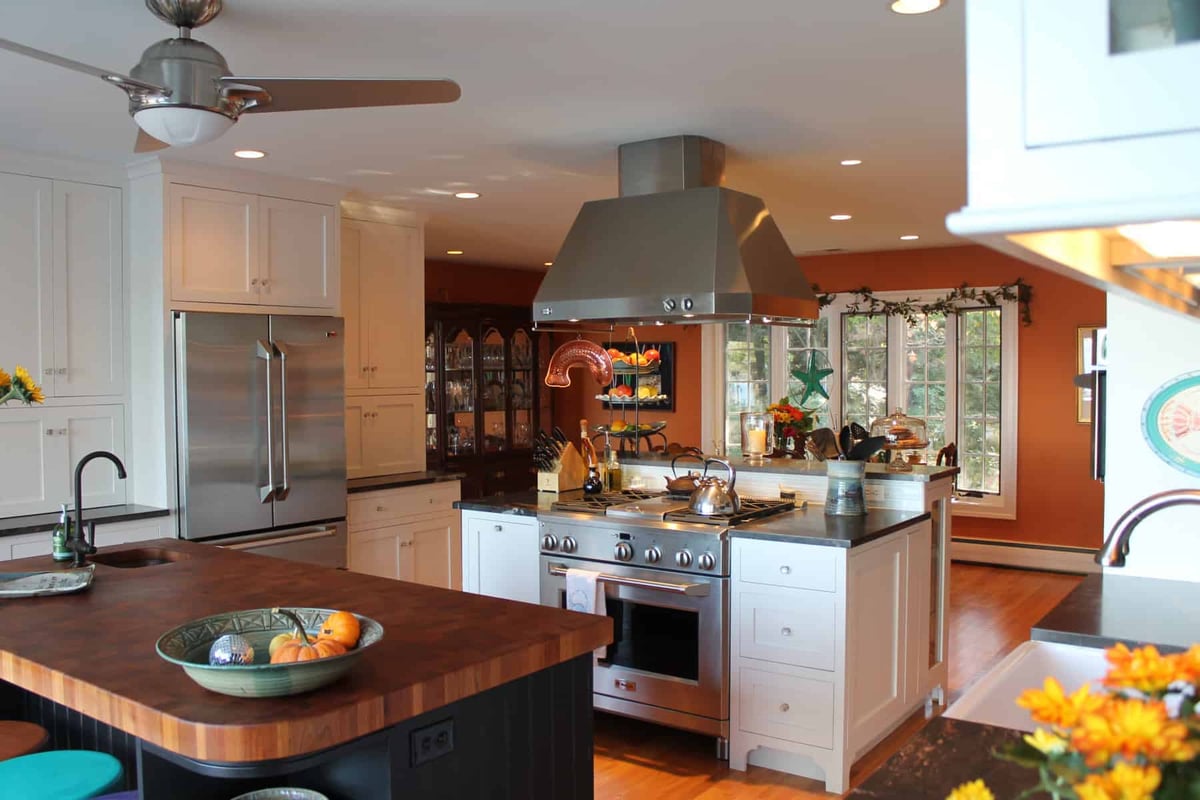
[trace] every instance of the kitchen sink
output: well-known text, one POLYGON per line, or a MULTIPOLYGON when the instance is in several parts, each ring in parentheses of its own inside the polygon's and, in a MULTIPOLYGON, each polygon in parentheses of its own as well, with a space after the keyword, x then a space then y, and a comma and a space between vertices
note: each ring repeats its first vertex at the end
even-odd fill
POLYGON ((95 563, 116 568, 139 568, 166 564, 191 558, 189 554, 161 548, 135 548, 130 549, 101 552, 92 555, 89 560, 95 563))
POLYGON ((1100 679, 1106 674, 1108 666, 1103 649, 1040 641, 1028 641, 1018 647, 965 692, 944 714, 948 717, 1032 732, 1036 726, 1030 718, 1028 711, 1015 705, 1016 698, 1027 688, 1041 688, 1046 677, 1055 676, 1069 694, 1086 682, 1090 683, 1095 691, 1100 691, 1100 679))

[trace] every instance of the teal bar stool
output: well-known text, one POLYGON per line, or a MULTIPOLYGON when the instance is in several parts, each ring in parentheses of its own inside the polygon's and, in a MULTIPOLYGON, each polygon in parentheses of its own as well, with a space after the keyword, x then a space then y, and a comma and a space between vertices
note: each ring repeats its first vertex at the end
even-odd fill
POLYGON ((122 764, 115 757, 101 752, 77 750, 60 750, 31 754, 0 762, 0 786, 5 800, 85 800, 99 796, 119 785, 123 776, 122 764))

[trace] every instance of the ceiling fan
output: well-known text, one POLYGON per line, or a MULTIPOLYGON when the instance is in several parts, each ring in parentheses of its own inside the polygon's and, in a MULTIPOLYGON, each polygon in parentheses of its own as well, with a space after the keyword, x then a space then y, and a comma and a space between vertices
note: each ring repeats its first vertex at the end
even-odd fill
POLYGON ((0 48, 100 78, 127 92, 130 111, 139 129, 135 152, 146 152, 167 147, 200 144, 220 137, 244 113, 443 103, 455 102, 462 94, 457 82, 445 79, 247 77, 233 76, 223 56, 214 48, 191 37, 191 30, 212 21, 221 11, 223 0, 145 0, 145 5, 156 17, 178 28, 179 37, 162 40, 150 46, 127 75, 88 65, 0 38, 0 48))

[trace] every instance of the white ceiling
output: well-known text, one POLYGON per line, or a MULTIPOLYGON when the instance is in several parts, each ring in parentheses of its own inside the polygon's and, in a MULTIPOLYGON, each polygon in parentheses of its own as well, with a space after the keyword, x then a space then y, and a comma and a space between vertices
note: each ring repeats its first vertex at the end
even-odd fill
MULTIPOLYGON (((249 115, 219 140, 169 156, 245 168, 230 152, 242 146, 270 152, 252 168, 297 177, 327 179, 429 214, 427 255, 444 258, 445 249, 463 249, 463 260, 535 268, 553 258, 581 202, 615 195, 617 144, 679 133, 701 134, 727 143, 726 185, 764 198, 795 253, 840 248, 859 251, 952 243, 943 216, 965 203, 965 107, 962 0, 928 15, 904 17, 890 13, 887 0, 260 0, 226 0, 223 14, 195 34, 222 52, 237 75, 453 77, 464 89, 455 105, 249 115), (479 190, 481 200, 455 200, 449 191, 479 190), (830 213, 853 213, 850 222, 829 222, 830 213), (861 167, 840 167, 839 159, 863 158, 861 167), (918 233, 919 243, 899 242, 905 233, 918 233)), ((0 146, 123 163, 130 160, 135 131, 122 93, 92 78, 0 50, 0 146)), ((5 38, 109 69, 128 70, 151 42, 174 34, 137 0, 2 0, 0 30, 5 38)))

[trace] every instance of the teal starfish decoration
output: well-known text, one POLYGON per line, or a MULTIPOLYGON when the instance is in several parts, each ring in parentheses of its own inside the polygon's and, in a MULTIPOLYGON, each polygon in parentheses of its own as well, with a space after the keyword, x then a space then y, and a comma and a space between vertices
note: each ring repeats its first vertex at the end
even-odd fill
POLYGON ((798 405, 803 408, 808 399, 815 394, 818 394, 829 400, 829 395, 823 384, 824 379, 833 374, 834 370, 830 368, 820 368, 818 361, 818 350, 811 350, 807 369, 796 369, 792 370, 792 376, 803 384, 803 392, 799 401, 798 405))

